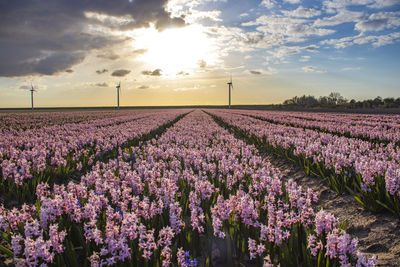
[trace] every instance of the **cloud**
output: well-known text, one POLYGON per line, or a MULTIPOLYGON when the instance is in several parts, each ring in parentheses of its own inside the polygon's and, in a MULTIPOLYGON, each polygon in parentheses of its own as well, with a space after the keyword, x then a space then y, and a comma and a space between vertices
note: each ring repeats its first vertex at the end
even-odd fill
POLYGON ((274 0, 262 0, 262 3, 261 1, 260 6, 264 6, 271 9, 272 8, 276 5, 276 1, 274 0))
POLYGON ((214 22, 222 22, 222 19, 220 18, 221 12, 220 10, 203 11, 197 10, 196 11, 187 13, 185 15, 185 21, 188 23, 192 24, 196 23, 200 23, 209 21, 214 22))
POLYGON ((109 69, 104 69, 100 70, 96 70, 96 73, 99 74, 103 74, 109 71, 107 70, 109 69))
POLYGON ((315 45, 311 45, 304 47, 304 49, 310 52, 314 52, 318 50, 319 46, 315 45))
POLYGON ((359 70, 362 68, 360 67, 347 67, 343 68, 340 70, 345 71, 354 71, 359 70))
POLYGON ((131 72, 130 70, 120 69, 119 70, 115 70, 111 75, 117 77, 123 77, 127 75, 131 72))
POLYGON ((281 12, 286 16, 293 17, 306 18, 310 18, 318 16, 320 16, 322 11, 311 8, 305 8, 301 6, 300 5, 297 9, 289 11, 284 10, 284 11, 281 12))
POLYGON ((329 13, 333 13, 337 11, 338 10, 343 10, 350 6, 354 7, 355 6, 366 6, 370 8, 377 9, 388 7, 395 5, 399 3, 398 0, 324 0, 323 3, 324 9, 329 13))
POLYGON ((29 86, 23 85, 19 87, 19 89, 26 90, 30 90, 31 88, 29 86))
POLYGON ((299 59, 299 61, 304 62, 308 62, 309 61, 311 57, 306 55, 302 56, 301 55, 301 59, 299 59))
POLYGON ((144 89, 142 90, 147 89, 149 88, 149 86, 143 85, 142 85, 140 86, 138 86, 137 89, 144 89))
POLYGON ((186 24, 183 18, 172 18, 165 8, 169 0, 137 0, 133 1, 123 0, 106 1, 90 0, 82 2, 78 1, 50 1, 40 0, 36 1, 23 0, 19 1, 1 1, 0 8, 1 39, 0 46, 0 77, 10 77, 30 75, 53 75, 66 70, 82 62, 88 54, 95 50, 100 51, 99 55, 113 59, 117 57, 112 54, 108 55, 101 52, 101 50, 110 48, 131 39, 122 35, 110 34, 117 30, 122 31, 146 27, 153 23, 158 30, 162 30, 170 26, 182 26, 186 24))
POLYGON ((207 65, 206 61, 202 60, 200 60, 198 61, 198 65, 200 68, 204 68, 203 69, 207 67, 207 65))
POLYGON ((187 72, 182 71, 178 73, 177 74, 177 75, 184 76, 191 75, 187 72))
POLYGON ((322 70, 317 68, 313 66, 306 66, 302 67, 302 69, 304 72, 311 73, 326 73, 326 70, 322 70))
POLYGON ((375 47, 379 47, 394 43, 400 41, 400 32, 393 32, 393 33, 381 35, 371 35, 367 36, 362 33, 358 35, 354 36, 350 36, 337 39, 330 39, 319 42, 322 44, 332 45, 338 49, 347 47, 358 44, 358 45, 371 44, 375 47))
POLYGON ((102 87, 106 87, 110 86, 106 83, 104 82, 102 83, 96 83, 95 86, 102 87))
POLYGON ((287 2, 291 4, 296 4, 301 2, 301 0, 284 0, 284 2, 287 2))
POLYGON ((144 54, 147 52, 147 49, 138 49, 133 51, 133 55, 137 55, 144 54))
POLYGON ((188 91, 192 91, 200 89, 200 86, 198 85, 193 85, 195 86, 191 87, 177 88, 173 89, 173 91, 177 92, 188 91))
POLYGON ((150 76, 161 76, 162 74, 161 75, 162 70, 160 69, 156 69, 153 71, 149 70, 145 70, 141 72, 143 75, 150 76))
POLYGON ((368 18, 358 22, 355 25, 355 29, 361 32, 372 31, 380 31, 389 28, 395 28, 400 26, 400 11, 398 12, 382 12, 371 14, 368 18))
POLYGON ((64 71, 68 73, 72 73, 75 72, 71 69, 68 69, 64 71))
POLYGON ((257 70, 249 70, 249 73, 255 75, 260 75, 263 73, 261 71, 257 70))
POLYGON ((290 17, 279 15, 262 15, 255 20, 244 23, 242 23, 242 26, 257 26, 258 35, 253 35, 258 39, 253 39, 255 44, 263 44, 263 48, 279 45, 290 42, 302 42, 306 41, 308 36, 323 36, 335 33, 335 30, 318 27, 311 23, 310 20, 304 18, 290 17))
POLYGON ((97 55, 98 58, 108 59, 111 60, 115 60, 119 58, 119 56, 112 52, 108 51, 107 52, 100 54, 97 55))
POLYGON ((355 29, 361 31, 361 32, 370 31, 379 31, 384 29, 387 24, 387 19, 378 19, 374 20, 362 21, 358 22, 355 26, 355 29))
POLYGON ((359 11, 350 11, 345 9, 341 10, 337 11, 339 12, 333 16, 326 16, 320 19, 317 19, 314 23, 314 25, 319 27, 322 26, 334 26, 349 22, 355 22, 359 21, 363 18, 364 14, 363 12, 359 11))

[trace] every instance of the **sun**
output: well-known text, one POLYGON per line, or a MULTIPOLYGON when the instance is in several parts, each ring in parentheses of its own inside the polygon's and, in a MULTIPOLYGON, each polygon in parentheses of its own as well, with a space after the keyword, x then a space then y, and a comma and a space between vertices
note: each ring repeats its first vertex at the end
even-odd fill
POLYGON ((208 36, 204 27, 200 25, 192 25, 180 28, 173 28, 158 32, 154 27, 137 30, 134 36, 134 43, 135 49, 144 49, 146 52, 137 59, 144 61, 151 68, 162 70, 163 75, 171 76, 175 76, 179 73, 189 73, 201 68, 214 65, 217 59, 217 48, 214 40, 208 36))

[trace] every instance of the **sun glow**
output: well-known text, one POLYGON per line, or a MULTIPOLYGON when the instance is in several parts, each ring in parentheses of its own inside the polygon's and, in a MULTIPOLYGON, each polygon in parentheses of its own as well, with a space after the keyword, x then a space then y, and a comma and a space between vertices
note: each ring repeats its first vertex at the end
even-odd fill
POLYGON ((187 27, 169 29, 159 32, 155 28, 137 30, 134 36, 135 40, 134 45, 136 49, 145 49, 147 52, 139 56, 139 59, 147 63, 149 68, 158 69, 162 70, 163 75, 172 76, 176 76, 180 73, 191 73, 197 70, 206 68, 215 64, 217 59, 217 48, 213 39, 208 37, 203 27, 199 25, 185 26, 187 27))

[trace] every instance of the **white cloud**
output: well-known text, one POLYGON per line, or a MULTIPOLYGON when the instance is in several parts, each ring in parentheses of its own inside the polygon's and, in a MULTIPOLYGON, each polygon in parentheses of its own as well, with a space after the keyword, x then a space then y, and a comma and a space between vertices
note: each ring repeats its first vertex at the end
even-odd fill
POLYGON ((400 2, 397 0, 326 0, 322 3, 327 10, 327 11, 331 11, 337 9, 343 9, 347 7, 354 6, 366 6, 370 8, 378 9, 392 6, 397 4, 400 2))
POLYGON ((371 43, 374 47, 379 47, 394 43, 400 41, 400 32, 396 32, 390 34, 375 36, 366 36, 359 38, 355 39, 354 42, 355 44, 359 44, 359 45, 371 43))
POLYGON ((304 62, 308 62, 309 61, 311 57, 307 55, 301 56, 301 59, 298 61, 304 62))
POLYGON ((301 2, 301 0, 284 0, 284 2, 287 2, 291 4, 296 4, 301 2))
POLYGON ((321 15, 321 11, 316 9, 310 8, 305 8, 301 6, 300 5, 297 9, 288 11, 285 10, 281 12, 286 16, 293 17, 305 18, 309 18, 319 16, 321 15))
POLYGON ((374 0, 376 1, 371 1, 371 2, 368 6, 371 8, 376 8, 378 9, 387 7, 392 6, 400 3, 399 2, 398 0, 374 0))
POLYGON ((351 36, 338 39, 331 39, 322 41, 321 44, 325 44, 332 45, 336 48, 343 48, 357 44, 360 45, 367 44, 371 44, 375 47, 380 47, 386 45, 395 43, 400 41, 400 32, 396 32, 392 33, 383 35, 371 35, 367 36, 363 34, 362 33, 356 36, 351 36))
POLYGON ((273 8, 275 6, 276 2, 275 0, 262 0, 261 4, 259 5, 264 6, 268 8, 273 8))
POLYGON ((185 21, 190 24, 192 23, 196 23, 197 22, 204 19, 209 19, 212 21, 220 22, 222 21, 221 17, 220 19, 221 11, 217 10, 214 10, 210 11, 196 11, 191 13, 185 14, 185 21))
POLYGON ((400 26, 400 11, 398 12, 382 12, 371 14, 368 18, 363 20, 356 23, 355 28, 357 30, 361 32, 372 31, 378 31, 383 30, 387 28, 395 28, 400 26))
POLYGON ((343 70, 341 71, 354 71, 359 70, 362 68, 360 67, 345 67, 341 69, 343 70))
POLYGON ((302 48, 299 46, 283 46, 278 48, 274 51, 270 51, 269 53, 273 55, 273 56, 279 58, 283 58, 292 55, 300 53, 302 48))
POLYGON ((176 88, 172 90, 176 92, 189 91, 194 91, 200 89, 200 86, 199 85, 195 85, 192 87, 188 87, 176 88))
POLYGON ((318 69, 317 67, 311 66, 306 66, 302 67, 302 69, 304 72, 311 73, 326 73, 326 70, 318 69))
MULTIPOLYGON (((331 34, 335 32, 335 30, 322 28, 312 25, 310 19, 287 17, 280 15, 263 15, 252 21, 243 23, 242 26, 251 26, 260 25, 256 28, 259 33, 259 40, 250 39, 257 44, 262 43, 263 48, 270 47, 276 45, 281 45, 288 42, 303 42, 307 40, 306 36, 322 36, 331 34)), ((243 34, 248 37, 249 33, 243 34)))
POLYGON ((357 22, 361 20, 363 18, 364 14, 363 12, 350 11, 346 10, 340 10, 336 15, 322 18, 321 19, 317 19, 314 23, 315 26, 334 26, 339 25, 343 23, 350 22, 357 22))

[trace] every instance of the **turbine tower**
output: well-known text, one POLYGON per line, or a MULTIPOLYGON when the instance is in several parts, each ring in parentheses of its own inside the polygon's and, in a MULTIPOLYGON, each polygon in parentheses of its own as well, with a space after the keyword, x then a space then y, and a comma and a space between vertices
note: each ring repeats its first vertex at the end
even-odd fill
POLYGON ((31 90, 30 88, 31 96, 31 109, 33 112, 34 108, 33 97, 33 92, 35 92, 36 91, 31 83, 31 90))
POLYGON ((122 93, 121 88, 121 83, 120 81, 116 87, 117 89, 117 108, 119 111, 119 92, 121 91, 122 93))
POLYGON ((229 88, 229 110, 231 107, 231 89, 233 89, 232 75, 231 74, 231 78, 230 82, 227 83, 229 88))

